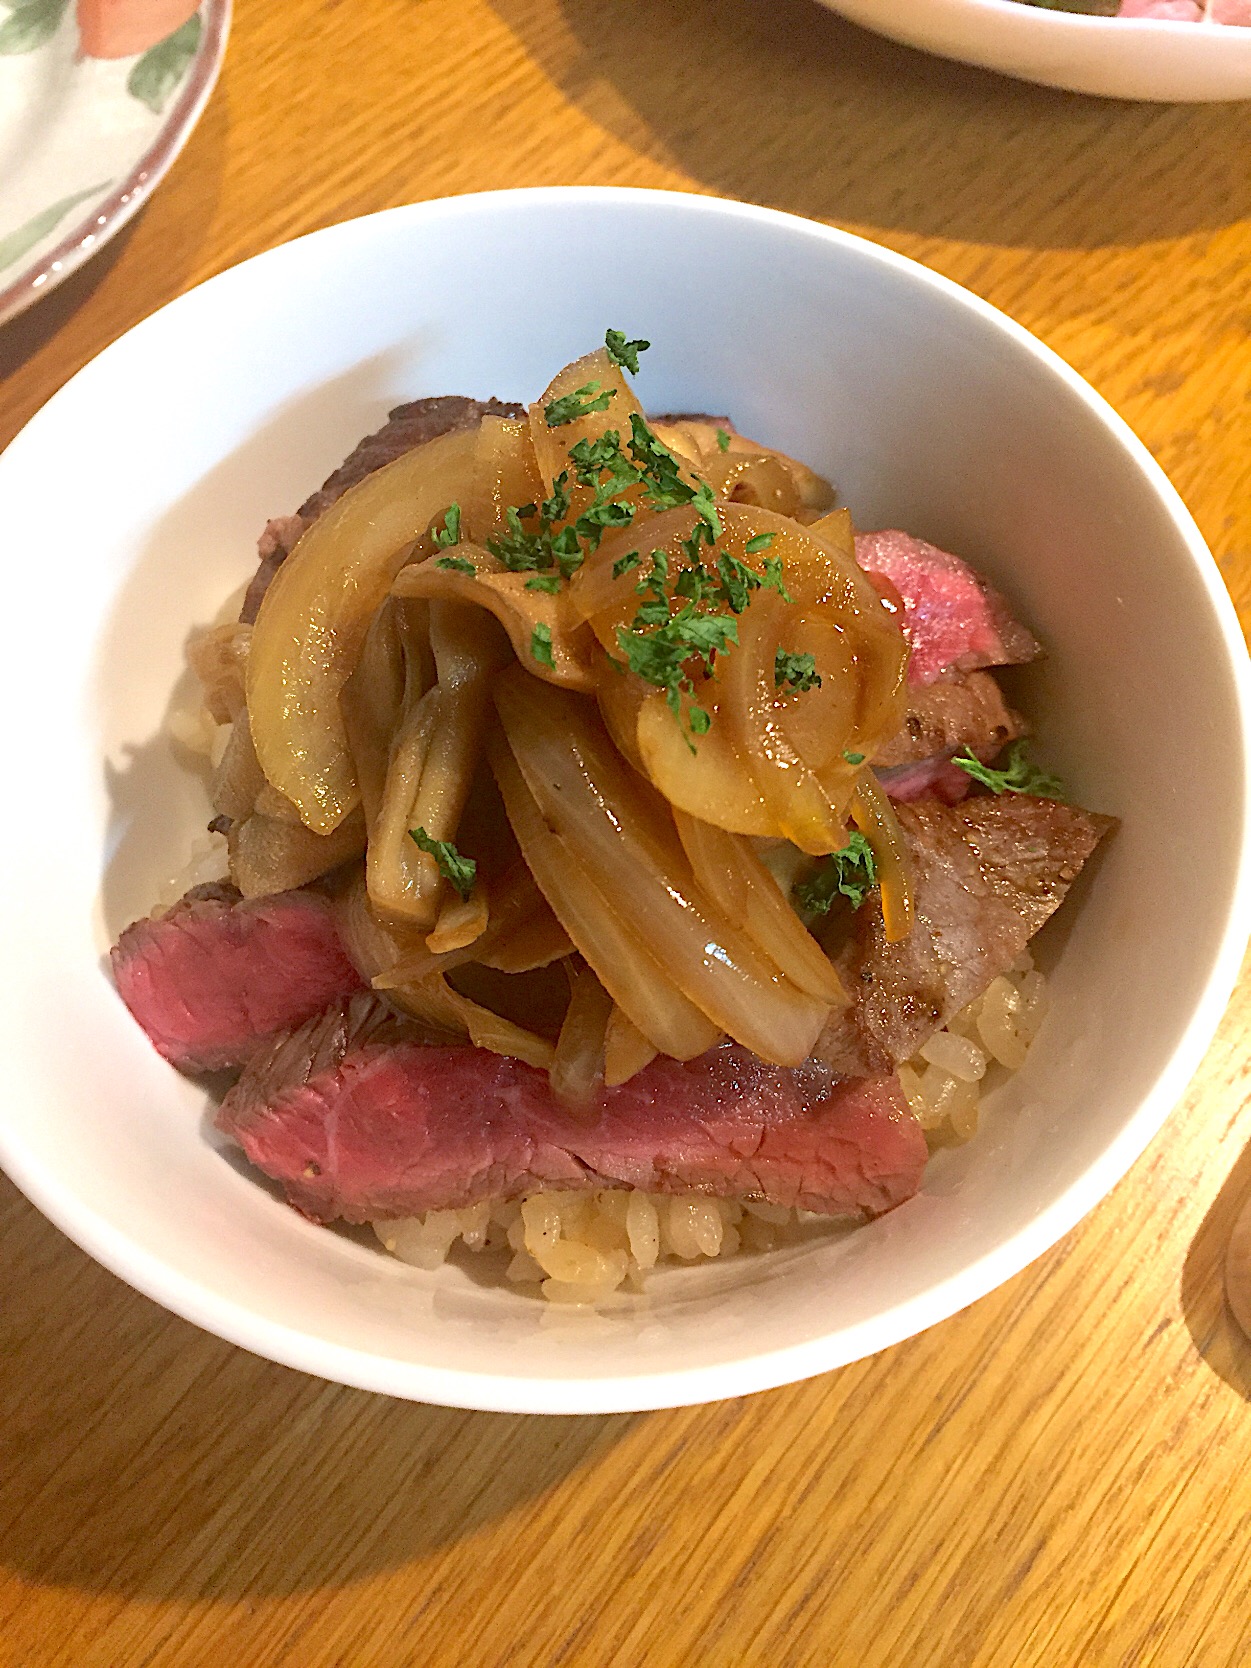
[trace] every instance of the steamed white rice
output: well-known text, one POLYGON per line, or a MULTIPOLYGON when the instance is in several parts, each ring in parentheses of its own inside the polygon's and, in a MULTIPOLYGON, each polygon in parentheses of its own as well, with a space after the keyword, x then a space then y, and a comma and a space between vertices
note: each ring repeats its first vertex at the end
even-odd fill
MULTIPOLYGON (((441 1265, 458 1242, 474 1253, 496 1253, 507 1279, 556 1303, 593 1304, 619 1289, 642 1291, 647 1273, 661 1262, 692 1262, 769 1249, 793 1237, 802 1225, 825 1219, 785 1207, 710 1198, 658 1195, 622 1188, 589 1192, 539 1192, 515 1202, 485 1203, 463 1211, 434 1211, 412 1218, 374 1222, 374 1231, 386 1249, 402 1261, 430 1271, 441 1265)), ((1022 1065, 1047 1009, 1045 980, 1026 951, 1014 967, 935 1035, 899 1071, 906 1099, 933 1146, 968 1141, 977 1128, 982 1083, 994 1066, 1011 1073, 1022 1065)))

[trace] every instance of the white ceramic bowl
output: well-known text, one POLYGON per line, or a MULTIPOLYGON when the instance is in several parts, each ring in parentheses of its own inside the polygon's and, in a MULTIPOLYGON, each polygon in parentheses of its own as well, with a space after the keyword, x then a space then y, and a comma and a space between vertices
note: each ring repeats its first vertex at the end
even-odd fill
POLYGON ((825 5, 858 23, 911 46, 1032 81, 1084 93, 1110 97, 1178 102, 1235 100, 1251 97, 1251 27, 1094 16, 1050 10, 1010 0, 821 0, 825 5))
POLYGON ((406 207, 316 233, 217 277, 137 326, 64 387, 0 458, 10 626, 3 669, 11 800, 0 921, 10 972, 0 1023, 10 1086, 0 1101, 0 1161, 33 1201, 93 1256, 170 1309, 256 1352, 321 1375, 401 1396, 492 1409, 562 1412, 647 1408, 736 1395, 828 1370, 914 1333, 991 1290, 1052 1244, 1107 1192, 1158 1129, 1204 1051, 1230 991, 1247 931, 1248 681, 1242 637, 1215 568, 1188 514, 1144 448, 1086 384, 1020 327, 942 278, 856 237, 755 207, 692 196, 582 188, 466 197, 406 207), (993 1095, 978 1139, 934 1159, 922 1195, 873 1226, 770 1255, 661 1273, 646 1296, 599 1315, 556 1310, 451 1265, 430 1276, 298 1217, 223 1152, 204 1122, 205 1095, 160 1061, 115 996, 101 959, 120 924, 149 907, 158 874, 176 869, 206 806, 160 732, 186 636, 252 568, 255 536, 269 514, 289 511, 399 399, 447 390, 524 399, 610 325, 653 340, 639 389, 651 407, 719 410, 833 476, 863 526, 902 525, 968 555, 1010 592, 1051 651, 1026 680, 1043 752, 1087 805, 1121 814, 1125 823, 1051 935, 1054 1007, 1024 1071, 993 1095))

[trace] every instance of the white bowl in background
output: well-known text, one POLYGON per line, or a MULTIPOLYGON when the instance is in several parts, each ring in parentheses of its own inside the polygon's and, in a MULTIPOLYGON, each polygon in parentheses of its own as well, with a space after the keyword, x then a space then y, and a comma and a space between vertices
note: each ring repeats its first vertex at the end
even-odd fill
POLYGON ((1148 452, 1083 380, 1019 326, 954 284, 868 241, 759 207, 678 194, 579 187, 498 193, 417 204, 324 230, 246 262, 173 302, 113 344, 54 397, 0 458, 11 630, 1 676, 10 725, 8 778, 21 796, 2 833, 8 884, 0 908, 11 986, 0 1020, 10 1086, 0 1102, 0 1162, 29 1197, 90 1254, 169 1309, 262 1355, 348 1384, 456 1406, 559 1413, 648 1408, 738 1395, 830 1369, 911 1335, 1001 1284, 1058 1239, 1111 1188, 1157 1131, 1205 1051, 1235 978, 1248 927, 1248 679, 1246 653, 1231 604, 1193 522, 1148 452), (595 1315, 556 1310, 453 1265, 429 1275, 297 1216, 226 1153, 205 1122, 206 1095, 159 1060, 114 993, 102 958, 120 925, 145 910, 207 813, 202 788, 179 767, 160 727, 188 635, 253 568, 255 536, 269 515, 288 511, 401 399, 447 391, 525 399, 612 326, 652 339, 639 390, 651 408, 718 410, 829 474, 863 526, 900 525, 965 554, 1008 592, 1051 651, 1024 679, 1042 750, 1084 803, 1125 820, 1051 931, 1053 1009, 1024 1070, 989 1096, 979 1137, 934 1159, 919 1197, 870 1226, 768 1255, 661 1272, 644 1296, 595 1315))
POLYGON ((1082 93, 1129 99, 1188 103, 1251 98, 1251 27, 1095 16, 1051 10, 1011 0, 821 0, 826 5, 855 22, 911 46, 1016 77, 1082 93))

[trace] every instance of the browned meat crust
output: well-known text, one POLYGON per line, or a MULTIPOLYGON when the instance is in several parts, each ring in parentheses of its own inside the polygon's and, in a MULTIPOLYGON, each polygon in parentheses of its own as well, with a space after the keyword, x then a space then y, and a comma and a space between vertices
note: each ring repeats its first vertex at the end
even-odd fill
POLYGON ((982 758, 991 759, 1009 742, 1025 733, 1026 727, 1021 716, 1008 707, 993 674, 981 670, 963 674, 953 673, 930 684, 908 686, 908 706, 903 725, 871 761, 876 767, 887 769, 940 756, 947 757, 967 745, 982 758))
POLYGON ((894 945, 886 943, 880 911, 869 901, 858 913, 851 936, 833 957, 853 998, 851 1008, 832 1017, 816 1046, 815 1056, 841 1073, 856 1076, 889 1070, 912 1055, 924 1041, 1005 972, 1062 901, 1078 872, 1116 820, 1065 803, 1022 795, 971 798, 954 807, 926 800, 894 807, 913 859, 917 921, 908 939, 894 945))

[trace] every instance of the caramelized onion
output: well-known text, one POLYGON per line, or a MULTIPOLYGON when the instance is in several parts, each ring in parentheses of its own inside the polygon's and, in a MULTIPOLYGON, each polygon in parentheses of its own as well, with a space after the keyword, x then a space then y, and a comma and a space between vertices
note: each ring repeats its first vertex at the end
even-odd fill
POLYGON ((845 845, 845 807, 834 799, 794 746, 782 721, 783 703, 775 686, 774 663, 785 611, 782 599, 774 592, 758 596, 739 621, 739 645, 726 656, 721 680, 724 692, 719 711, 720 721, 728 723, 742 751, 743 760, 768 809, 773 825, 769 832, 779 834, 809 854, 822 855, 845 845))
POLYGON ((828 957, 797 916, 773 877, 746 839, 678 812, 674 814, 677 830, 697 882, 728 918, 738 921, 758 946, 796 986, 830 1005, 843 1005, 848 999, 840 980, 828 957))
POLYGON ((478 610, 439 600, 430 606, 430 640, 439 679, 404 719, 393 749, 381 807, 370 833, 367 872, 370 899, 377 909, 427 927, 433 927, 444 883, 435 860, 410 837, 410 830, 422 828, 433 841, 454 841, 481 752, 489 701, 489 678, 507 656, 506 644, 494 621, 478 610))
POLYGON ((407 704, 412 708, 434 681, 433 659, 429 650, 428 605, 423 602, 386 598, 370 623, 358 663, 343 691, 341 706, 350 750, 368 825, 373 827, 381 806, 393 744, 407 704))
MULTIPOLYGON (((787 980, 749 938, 720 913, 694 883, 663 800, 625 767, 590 705, 535 681, 514 667, 497 681, 496 702, 509 746, 548 835, 581 872, 580 881, 603 901, 628 898, 633 921, 644 922, 647 939, 663 946, 664 982, 691 1000, 713 1024, 771 1062, 798 1065, 807 1055, 830 1009, 787 980)), ((515 787, 501 774, 500 783, 521 848, 570 937, 638 1028, 661 1046, 624 991, 603 938, 571 918, 569 885, 538 869, 532 855, 533 823, 523 829, 514 813, 515 787)))
POLYGON ((394 984, 416 983, 434 973, 446 973, 473 960, 507 973, 519 973, 548 965, 573 951, 571 941, 555 918, 524 862, 519 862, 490 890, 488 921, 482 934, 470 945, 439 952, 431 951, 429 940, 416 938, 405 948, 401 959, 374 980, 382 990, 394 984))
POLYGON ((257 757, 268 780, 295 805, 307 826, 322 835, 331 833, 361 800, 340 706, 340 696, 358 658, 371 621, 413 544, 447 505, 465 498, 471 481, 476 436, 473 430, 447 434, 381 468, 349 490, 306 531, 272 580, 255 623, 248 657, 247 700, 257 757))
POLYGON ((567 842, 548 824, 533 797, 508 745, 499 738, 492 743, 491 759, 511 823, 529 867, 558 919, 614 998, 658 1051, 679 1059, 693 1058, 716 1042, 719 1030, 672 983, 660 956, 626 920, 599 891, 567 842))
POLYGON ((528 422, 523 419, 510 419, 487 416, 482 419, 475 449, 472 485, 468 500, 462 507, 462 526, 465 537, 479 545, 506 529, 508 509, 539 502, 548 493, 539 475, 528 422))
POLYGON ((517 657, 533 675, 567 687, 589 691, 594 688, 592 665, 595 643, 571 610, 567 594, 528 589, 533 573, 507 571, 485 548, 464 542, 456 546, 452 559, 472 564, 472 574, 439 566, 448 556, 434 556, 404 568, 394 581, 395 596, 453 600, 489 611, 505 627, 517 657), (536 659, 533 652, 536 627, 547 634, 553 665, 536 659))
POLYGON ((365 847, 364 815, 357 809, 328 836, 317 835, 302 824, 255 813, 234 824, 227 835, 231 878, 244 896, 249 898, 297 888, 317 879, 361 854, 365 847))
POLYGON ((427 930, 434 925, 442 883, 434 858, 418 848, 409 833, 420 824, 415 817, 415 804, 437 726, 448 702, 437 686, 427 691, 405 714, 394 736, 382 801, 369 832, 367 871, 370 898, 374 905, 390 917, 406 919, 411 925, 427 930))
POLYGON ((587 1104, 604 1082, 605 1044, 606 1028, 614 1006, 613 1001, 593 972, 580 957, 569 957, 564 964, 570 987, 570 1000, 561 1029, 549 1075, 553 1090, 560 1099, 574 1106, 587 1104))
MULTIPOLYGON (((467 1036, 474 1045, 545 1068, 550 1065, 554 1051, 550 1042, 455 990, 441 973, 432 973, 419 982, 385 985, 387 998, 412 1017, 453 1036, 467 1036)), ((362 977, 382 985, 384 978, 420 941, 411 930, 382 924, 371 909, 362 874, 336 899, 336 917, 345 948, 362 977)))
POLYGON ((237 822, 249 816, 255 808, 258 795, 266 783, 252 744, 248 713, 243 707, 234 722, 225 749, 214 773, 210 793, 211 802, 215 811, 237 822))
POLYGON ((632 1078, 657 1056, 657 1049, 638 1029, 619 1006, 614 1005, 607 1026, 605 1038, 604 1081, 606 1088, 616 1087, 632 1078))
POLYGON ((187 649, 188 664, 202 685, 203 704, 217 724, 233 721, 244 705, 247 663, 252 633, 250 625, 229 620, 192 636, 187 649))
POLYGON ((774 468, 783 471, 789 483, 788 502, 793 495, 794 509, 770 503, 766 497, 751 497, 741 500, 780 510, 783 514, 810 516, 828 508, 834 501, 834 491, 826 480, 798 460, 719 424, 689 418, 670 423, 652 422, 653 432, 672 450, 689 460, 696 472, 711 485, 717 497, 731 498, 738 495, 724 489, 726 481, 733 482, 735 466, 743 459, 751 466, 765 459, 774 468))
POLYGON ((845 548, 849 540, 845 515, 827 518, 828 539, 760 507, 718 505, 724 531, 717 547, 761 574, 764 559, 779 560, 789 602, 771 587, 757 588, 735 623, 738 642, 718 656, 711 678, 694 671, 695 701, 712 717, 708 733, 693 739, 675 718, 662 689, 641 689, 639 679, 622 674, 617 632, 631 627, 650 568, 650 559, 617 574, 613 567, 634 549, 665 550, 671 582, 691 558, 683 547, 697 520, 690 508, 668 511, 608 536, 574 577, 569 594, 574 614, 587 621, 615 663, 604 662, 597 678, 599 701, 618 747, 680 810, 735 833, 788 838, 813 855, 838 849, 846 842, 846 819, 856 773, 843 754, 871 752, 900 725, 907 652, 901 631, 845 548), (800 692, 777 683, 777 653, 811 655, 820 684, 800 692), (748 544, 763 534, 771 538, 766 551, 748 551, 748 544))
POLYGON ((885 935, 888 942, 899 942, 908 936, 914 922, 914 906, 910 859, 902 833, 887 795, 872 770, 864 769, 858 777, 852 812, 857 827, 872 847, 881 895, 885 935))
POLYGON ((478 881, 467 899, 452 892, 444 897, 434 929, 426 938, 426 946, 435 956, 463 949, 479 941, 485 931, 490 917, 486 884, 478 881))
MULTIPOLYGON (((603 347, 571 363, 558 373, 540 398, 529 407, 528 417, 531 437, 543 482, 554 482, 561 472, 569 469, 569 452, 579 441, 595 441, 611 429, 620 435, 623 448, 627 446, 631 435, 631 416, 643 416, 642 409, 619 368, 603 347), (593 399, 606 393, 611 396, 607 408, 553 427, 547 422, 546 409, 551 402, 574 393, 591 383, 599 384, 593 399)), ((588 488, 572 488, 575 517, 591 495, 588 488)))
MULTIPOLYGON (((618 632, 632 631, 655 551, 666 552, 671 597, 698 517, 689 505, 656 514, 641 484, 625 490, 634 524, 607 531, 566 587, 533 589, 534 572, 510 570, 508 509, 545 500, 564 473, 571 524, 593 499, 568 459, 571 448, 615 431, 627 450, 638 402, 606 349, 567 365, 522 420, 489 418, 410 453, 355 486, 306 532, 271 584, 253 631, 233 626, 202 639, 195 652, 212 708, 235 724, 214 788, 217 807, 231 817, 231 871, 247 895, 302 884, 366 852, 338 904, 345 942, 360 969, 402 1009, 437 1030, 550 1069, 557 1093, 572 1104, 630 1078, 658 1052, 688 1060, 729 1036, 767 1061, 796 1066, 807 1057, 832 1007, 847 1000, 836 973, 749 842, 764 837, 817 856, 845 846, 849 816, 873 845, 888 939, 903 937, 913 918, 907 851, 878 780, 847 757, 870 756, 900 724, 907 655, 897 612, 855 563, 852 524, 821 477, 782 453, 697 419, 652 426, 687 482, 711 486, 723 528, 708 563, 779 564, 784 597, 770 578, 732 620, 736 639, 707 666, 693 655, 679 700, 626 667, 618 632), (418 826, 483 864, 471 895, 463 900, 409 835, 418 826), (593 383, 609 406, 552 426, 546 408, 593 383), (461 541, 442 549, 430 525, 458 502, 461 541), (782 656, 816 675, 794 688, 782 656), (711 717, 705 734, 690 723, 696 703, 711 717)), ((705 595, 698 607, 723 614, 730 603, 705 595)))

